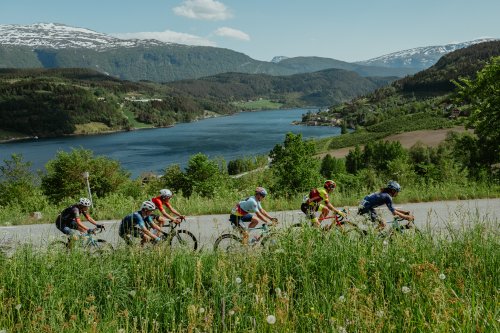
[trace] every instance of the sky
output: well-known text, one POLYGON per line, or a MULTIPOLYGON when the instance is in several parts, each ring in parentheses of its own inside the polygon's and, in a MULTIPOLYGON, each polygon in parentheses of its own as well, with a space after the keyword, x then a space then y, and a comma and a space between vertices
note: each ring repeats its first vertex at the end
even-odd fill
POLYGON ((62 23, 71 26, 85 28, 123 38, 150 38, 183 44, 212 46, 231 49, 245 54, 257 60, 269 61, 275 56, 314 56, 331 58, 350 62, 365 60, 401 50, 424 46, 442 45, 472 40, 483 37, 500 38, 500 0, 288 0, 76 0, 0 0, 0 24, 62 23))

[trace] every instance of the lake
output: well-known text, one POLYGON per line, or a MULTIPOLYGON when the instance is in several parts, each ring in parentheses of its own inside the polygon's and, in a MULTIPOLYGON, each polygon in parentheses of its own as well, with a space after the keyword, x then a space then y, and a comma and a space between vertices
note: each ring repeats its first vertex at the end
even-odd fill
POLYGON ((318 109, 292 109, 288 110, 272 110, 252 112, 242 112, 232 116, 212 118, 190 123, 182 123, 169 128, 150 129, 91 136, 78 136, 21 141, 0 144, 0 164, 14 153, 22 154, 25 161, 32 161, 34 169, 44 169, 46 162, 55 158, 57 151, 69 151, 73 148, 81 147, 92 150, 95 155, 104 155, 112 159, 120 161, 121 165, 135 177, 144 172, 162 173, 169 164, 179 164, 184 168, 190 156, 202 152, 211 158, 222 157, 227 161, 246 156, 266 154, 278 143, 283 143, 286 133, 291 132, 296 134, 301 133, 304 138, 317 138, 340 135, 340 128, 336 127, 303 126, 291 125, 292 121, 301 119, 302 114, 310 110, 314 111, 318 109))

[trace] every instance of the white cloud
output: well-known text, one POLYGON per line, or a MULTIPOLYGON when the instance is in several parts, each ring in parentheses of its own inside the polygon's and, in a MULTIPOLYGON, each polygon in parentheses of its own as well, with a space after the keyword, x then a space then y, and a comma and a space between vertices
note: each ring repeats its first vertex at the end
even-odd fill
POLYGON ((218 1, 210 0, 184 0, 181 5, 173 8, 174 13, 177 15, 195 19, 209 20, 213 21, 224 20, 231 18, 232 16, 227 7, 222 3, 218 1))
POLYGON ((147 32, 125 33, 118 33, 112 34, 116 37, 124 39, 153 39, 165 42, 177 43, 182 44, 202 46, 216 46, 216 43, 205 38, 199 36, 167 30, 161 32, 147 32))
POLYGON ((243 40, 247 41, 250 40, 250 36, 244 32, 242 31, 227 27, 221 27, 214 32, 216 35, 224 37, 228 37, 236 39, 243 40))

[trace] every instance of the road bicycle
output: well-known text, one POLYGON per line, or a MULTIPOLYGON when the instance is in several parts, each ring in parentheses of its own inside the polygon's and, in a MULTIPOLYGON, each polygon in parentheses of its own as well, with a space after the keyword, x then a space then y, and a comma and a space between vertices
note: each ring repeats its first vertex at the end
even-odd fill
MULTIPOLYGON (((248 237, 247 244, 245 244, 243 238, 233 233, 227 233, 223 234, 217 238, 214 244, 214 251, 227 252, 240 252, 244 249, 262 247, 260 248, 268 249, 276 246, 278 242, 277 235, 273 232, 272 227, 270 227, 265 223, 260 226, 253 228, 245 228, 246 233, 247 232, 257 231, 257 235, 248 237)), ((239 230, 240 228, 233 225, 233 230, 239 230)))
MULTIPOLYGON (((320 223, 326 220, 332 219, 332 223, 325 225, 321 225, 320 228, 321 230, 326 232, 334 230, 348 236, 350 238, 359 238, 366 235, 367 232, 361 228, 359 224, 353 221, 347 217, 349 213, 344 209, 340 209, 344 213, 344 217, 340 214, 336 213, 332 215, 321 218, 319 220, 320 223)), ((312 227, 312 223, 310 221, 308 223, 304 221, 292 225, 291 228, 297 228, 312 227)))
POLYGON ((81 248, 88 252, 92 255, 100 255, 109 253, 113 251, 113 247, 110 243, 105 240, 96 238, 94 236, 99 233, 101 233, 106 230, 103 226, 102 228, 88 229, 88 232, 81 234, 76 240, 71 238, 75 236, 68 236, 66 240, 58 240, 54 241, 49 244, 49 250, 54 251, 60 252, 69 251, 73 250, 77 248, 81 248))
POLYGON ((172 249, 178 249, 182 248, 184 249, 196 251, 198 248, 198 242, 194 234, 187 230, 183 229, 179 229, 180 224, 186 220, 181 217, 180 223, 176 223, 170 219, 166 224, 162 226, 162 235, 160 236, 162 240, 168 243, 172 249))
MULTIPOLYGON (((408 221, 396 215, 393 220, 386 222, 386 227, 378 232, 378 236, 381 238, 390 238, 394 237, 398 235, 413 236, 421 236, 422 232, 417 228, 413 221, 408 221)), ((406 213, 409 214, 409 212, 406 213)))

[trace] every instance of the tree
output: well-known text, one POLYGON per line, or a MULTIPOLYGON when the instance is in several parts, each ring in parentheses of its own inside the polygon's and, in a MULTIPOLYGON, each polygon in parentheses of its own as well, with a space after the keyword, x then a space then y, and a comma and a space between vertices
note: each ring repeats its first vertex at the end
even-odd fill
POLYGON ((337 159, 329 154, 327 154, 322 160, 320 170, 321 175, 325 177, 326 178, 335 178, 336 175, 341 174, 346 172, 345 164, 343 160, 339 159, 337 159))
POLYGON ((186 185, 183 189, 183 194, 189 197, 194 192, 200 194, 201 196, 208 197, 215 195, 218 189, 223 188, 225 181, 225 177, 216 161, 210 160, 206 155, 199 153, 192 156, 188 162, 188 165, 185 173, 186 185))
POLYGON ((294 135, 293 133, 288 133, 283 144, 278 144, 271 150, 270 155, 271 161, 270 168, 276 179, 276 183, 272 185, 272 189, 273 193, 289 195, 306 191, 315 186, 319 181, 319 161, 314 157, 315 151, 315 146, 313 142, 309 141, 303 141, 301 134, 294 135))
POLYGON ((472 113, 468 120, 468 126, 474 128, 474 131, 478 138, 478 143, 481 155, 482 162, 489 165, 500 162, 500 63, 500 57, 494 57, 482 70, 477 73, 476 79, 462 79, 455 83, 458 87, 458 94, 457 101, 461 103, 470 103, 472 109, 472 113))
POLYGON ((103 156, 94 157, 92 150, 78 149, 74 149, 70 152, 66 152, 62 151, 58 152, 55 159, 50 161, 46 164, 47 174, 42 177, 42 190, 51 200, 56 203, 67 197, 75 198, 76 196, 86 195, 86 182, 83 176, 84 171, 90 174, 89 180, 92 193, 102 197, 117 190, 123 184, 129 181, 129 173, 123 170, 119 162, 103 156))
MULTIPOLYGON (((39 190, 37 186, 37 179, 30 170, 31 162, 24 162, 21 154, 12 154, 10 160, 4 159, 4 165, 0 166, 0 206, 4 206, 10 203, 17 201, 21 202, 26 198, 32 198, 35 193, 39 194, 39 190)), ((27 205, 31 207, 24 207, 26 208, 33 209, 32 205, 27 205)))

